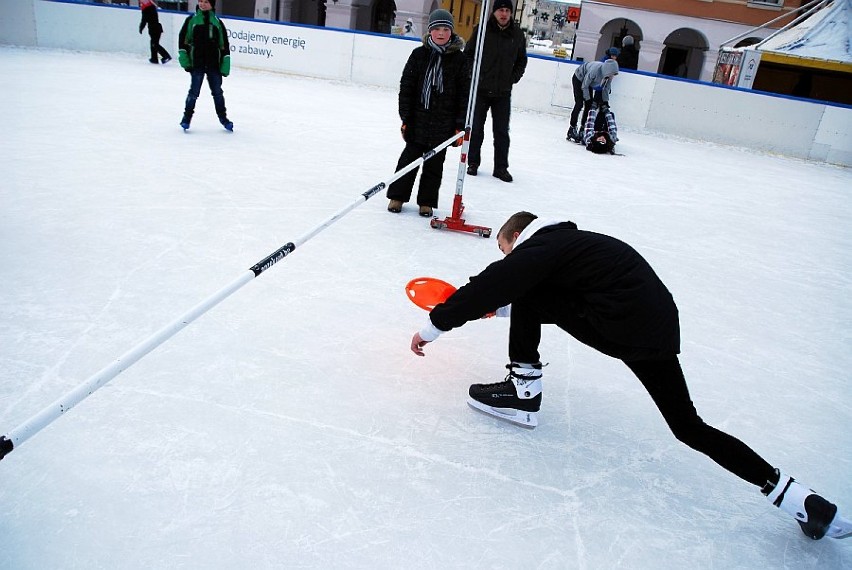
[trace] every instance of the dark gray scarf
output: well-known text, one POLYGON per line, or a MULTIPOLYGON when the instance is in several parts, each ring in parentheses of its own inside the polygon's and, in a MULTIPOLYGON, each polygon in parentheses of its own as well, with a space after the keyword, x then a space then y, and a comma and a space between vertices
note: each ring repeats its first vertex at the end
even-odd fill
POLYGON ((433 89, 439 93, 443 93, 443 77, 442 56, 452 43, 452 38, 443 46, 439 46, 435 44, 430 35, 427 39, 427 44, 431 49, 429 60, 426 71, 421 96, 421 101, 425 109, 429 110, 431 94, 433 89))

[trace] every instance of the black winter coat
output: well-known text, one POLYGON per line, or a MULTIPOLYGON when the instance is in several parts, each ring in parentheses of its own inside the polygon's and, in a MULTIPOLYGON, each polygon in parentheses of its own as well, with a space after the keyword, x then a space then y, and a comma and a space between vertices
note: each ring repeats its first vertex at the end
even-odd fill
POLYGON ((638 66, 638 51, 634 45, 628 45, 623 48, 617 58, 617 62, 620 69, 627 69, 636 70, 638 66))
POLYGON ((163 31, 162 25, 159 23, 158 14, 156 6, 152 4, 141 11, 142 16, 139 27, 140 35, 147 24, 150 37, 158 37, 162 35, 163 31))
POLYGON ((215 14, 213 10, 203 11, 199 8, 194 15, 187 17, 179 33, 178 40, 179 49, 187 54, 192 68, 197 70, 208 69, 219 69, 224 57, 230 54, 230 49, 227 31, 224 24, 215 14))
POLYGON ((406 141, 433 147, 446 140, 458 130, 464 130, 470 85, 470 72, 462 52, 464 41, 457 36, 453 35, 442 58, 443 76, 443 93, 433 89, 430 98, 429 110, 425 108, 422 101, 422 90, 432 50, 426 43, 413 50, 405 66, 400 80, 399 103, 399 114, 402 122, 406 124, 406 141))
MULTIPOLYGON (((506 28, 501 30, 493 16, 487 21, 483 49, 483 54, 480 67, 480 75, 477 93, 489 96, 506 96, 511 94, 513 85, 519 81, 523 75, 527 66, 526 39, 524 34, 512 20, 506 28)), ((479 25, 474 30, 465 50, 465 55, 472 70, 475 56, 479 30, 479 25)))
POLYGON ((629 245, 609 236, 580 230, 571 221, 544 227, 522 243, 503 259, 493 263, 430 312, 430 320, 438 329, 446 331, 495 311, 499 307, 525 299, 534 300, 538 307, 553 307, 553 317, 570 312, 570 319, 557 323, 568 333, 606 354, 629 361, 677 354, 680 350, 678 311, 670 293, 644 258, 629 245), (605 340, 606 344, 589 342, 588 335, 574 334, 589 326, 605 340), (578 322, 573 331, 571 322, 578 322))

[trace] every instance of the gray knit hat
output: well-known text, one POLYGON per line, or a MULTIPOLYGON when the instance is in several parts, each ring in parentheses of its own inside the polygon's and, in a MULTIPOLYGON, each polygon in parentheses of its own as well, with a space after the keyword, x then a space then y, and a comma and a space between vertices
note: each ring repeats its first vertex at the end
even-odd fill
POLYGON ((454 22, 452 14, 448 11, 444 9, 436 9, 429 16, 428 28, 430 31, 434 28, 440 26, 444 26, 454 30, 454 22))
POLYGON ((603 64, 603 69, 602 69, 604 77, 612 76, 618 73, 619 69, 617 62, 613 59, 607 59, 603 64))
POLYGON ((629 35, 626 35, 622 40, 622 46, 634 45, 634 40, 633 36, 629 35))

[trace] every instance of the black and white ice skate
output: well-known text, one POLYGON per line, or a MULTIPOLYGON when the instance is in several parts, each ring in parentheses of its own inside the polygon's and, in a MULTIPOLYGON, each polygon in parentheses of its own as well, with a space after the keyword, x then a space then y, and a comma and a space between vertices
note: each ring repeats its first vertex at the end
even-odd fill
POLYGON ((804 534, 815 541, 827 536, 837 539, 849 538, 852 534, 852 522, 841 516, 836 505, 827 500, 809 488, 799 483, 795 479, 777 471, 778 481, 772 488, 764 492, 774 505, 795 518, 804 534))
POLYGON ((541 381, 542 373, 540 368, 522 368, 513 364, 507 365, 510 371, 503 382, 488 384, 474 384, 470 386, 468 404, 476 410, 523 427, 532 429, 538 425, 537 414, 540 408, 542 385, 541 381))

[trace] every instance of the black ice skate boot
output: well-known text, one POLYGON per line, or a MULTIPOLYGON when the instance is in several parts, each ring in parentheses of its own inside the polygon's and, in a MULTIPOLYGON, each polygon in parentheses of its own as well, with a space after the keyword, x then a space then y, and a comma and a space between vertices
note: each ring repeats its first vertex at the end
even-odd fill
POLYGON ((541 364, 527 364, 511 363, 507 365, 509 373, 503 382, 488 384, 474 384, 470 386, 468 404, 477 410, 525 427, 532 428, 537 427, 537 413, 541 406, 542 376, 541 364))
POLYGON ((195 110, 185 110, 184 114, 180 123, 180 125, 184 131, 188 130, 190 127, 191 120, 195 110))
POLYGON ((847 538, 852 532, 849 522, 838 514, 838 509, 835 505, 801 484, 776 469, 779 480, 774 485, 769 481, 762 491, 773 504, 796 519, 805 535, 814 540, 818 540, 827 535, 836 538, 847 538))
POLYGON ((576 126, 570 126, 566 136, 566 140, 571 141, 575 141, 579 139, 580 138, 580 134, 577 130, 576 126))

